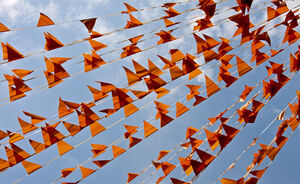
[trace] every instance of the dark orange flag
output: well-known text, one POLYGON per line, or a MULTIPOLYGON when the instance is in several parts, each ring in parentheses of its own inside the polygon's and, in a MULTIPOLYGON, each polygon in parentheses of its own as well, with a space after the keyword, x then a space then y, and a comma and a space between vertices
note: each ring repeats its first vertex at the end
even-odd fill
POLYGON ((101 168, 105 165, 111 161, 112 160, 97 160, 95 161, 91 161, 98 166, 100 168, 101 168))
POLYGON ((158 129, 149 123, 145 121, 144 122, 144 136, 145 138, 149 136, 158 130, 158 129))
POLYGON ((94 99, 94 102, 96 102, 108 96, 108 95, 104 93, 104 92, 90 86, 88 86, 88 87, 92 94, 94 99))
POLYGON ((160 151, 158 158, 155 160, 158 161, 164 157, 169 153, 171 152, 166 150, 165 150, 161 150, 163 151, 160 151))
POLYGON ((123 2, 124 6, 125 5, 127 9, 127 11, 123 11, 120 13, 126 13, 130 14, 132 12, 139 11, 137 9, 132 6, 128 4, 123 2))
POLYGON ((128 173, 128 176, 127 183, 131 182, 133 179, 140 175, 140 173, 128 173))
POLYGON ((206 165, 209 165, 215 158, 215 156, 211 155, 206 152, 199 149, 195 149, 197 154, 198 154, 198 155, 202 162, 203 163, 206 165))
POLYGON ((37 164, 27 161, 23 161, 21 162, 26 171, 28 175, 34 172, 42 167, 41 165, 37 164))
POLYGON ((93 49, 92 54, 92 55, 87 54, 83 54, 84 58, 85 65, 84 67, 84 71, 87 72, 95 69, 100 67, 102 65, 106 63, 93 49))
POLYGON ((175 178, 170 178, 172 182, 172 184, 188 184, 188 182, 185 182, 175 178))
POLYGON ((46 15, 42 13, 40 13, 40 16, 38 22, 37 27, 47 26, 50 25, 54 25, 55 23, 46 15))
POLYGON ((189 110, 189 108, 188 108, 181 103, 179 102, 177 102, 176 105, 176 118, 180 116, 189 110))
POLYGON ((113 154, 114 158, 115 158, 122 154, 127 150, 125 149, 124 149, 115 145, 112 146, 113 154))
POLYGON ((240 96, 240 101, 245 101, 247 97, 251 92, 254 88, 255 87, 250 87, 246 85, 245 84, 245 89, 244 90, 240 96))
POLYGON ((179 161, 182 167, 182 168, 186 174, 188 176, 193 170, 193 168, 192 168, 190 159, 185 158, 181 157, 179 157, 179 161))
POLYGON ((95 52, 102 49, 107 47, 108 46, 104 44, 94 40, 89 40, 89 42, 91 46, 95 52))
POLYGON ((33 114, 28 112, 22 111, 25 115, 30 117, 31 119, 31 124, 36 124, 45 120, 47 119, 43 117, 38 115, 33 114))
POLYGON ((153 75, 159 76, 160 75, 164 73, 149 59, 148 58, 148 63, 149 73, 153 75))
POLYGON ((107 147, 106 145, 95 144, 91 144, 91 145, 93 149, 90 150, 93 152, 93 155, 94 153, 93 158, 94 158, 105 152, 107 147))
POLYGON ((216 93, 220 90, 221 90, 209 77, 205 75, 206 82, 207 96, 209 97, 216 93))
POLYGON ((191 136, 192 136, 199 131, 199 130, 193 127, 188 127, 186 133, 186 139, 191 138, 191 136))
POLYGON ((237 55, 236 57, 237 66, 238 72, 240 77, 247 73, 251 70, 253 69, 239 57, 237 55))
POLYGON ((62 140, 61 140, 57 142, 57 146, 58 150, 60 156, 68 152, 74 148, 75 147, 73 147, 64 141, 62 140))
POLYGON ((201 31, 209 28, 214 26, 210 20, 206 18, 202 18, 204 19, 200 19, 196 20, 197 25, 195 26, 194 27, 193 31, 197 31, 195 30, 201 31))
POLYGON ((163 18, 164 22, 166 27, 168 27, 178 24, 178 22, 175 23, 170 20, 166 18, 163 18))
POLYGON ((64 46, 64 44, 63 44, 56 38, 51 34, 48 32, 46 33, 44 33, 44 34, 46 41, 45 46, 45 50, 49 51, 50 50, 56 49, 64 46))
POLYGON ((89 33, 91 33, 93 29, 96 22, 97 18, 91 18, 87 19, 84 19, 80 20, 85 26, 87 29, 89 33))
POLYGON ((95 170, 80 166, 80 168, 79 166, 82 175, 82 179, 86 178, 87 177, 93 173, 94 171, 95 173, 95 170))
POLYGON ((143 23, 141 22, 136 18, 130 14, 129 13, 130 21, 127 21, 127 24, 124 29, 128 29, 139 26, 143 25, 143 23))
POLYGON ((157 45, 164 43, 166 43, 172 41, 176 39, 177 38, 171 35, 172 31, 173 30, 169 31, 166 31, 162 30, 158 33, 155 33, 156 35, 160 37, 160 39, 157 43, 157 45))
POLYGON ((18 117, 18 120, 22 130, 23 134, 23 135, 28 133, 32 131, 37 129, 38 127, 25 121, 18 117))
POLYGON ((34 150, 35 150, 36 155, 37 154, 46 149, 47 147, 45 144, 41 143, 38 142, 33 140, 29 139, 29 142, 34 150))
POLYGON ((161 165, 161 167, 163 171, 165 176, 166 176, 176 168, 176 166, 167 162, 162 162, 161 165))
POLYGON ((77 169, 75 168, 68 168, 61 170, 61 177, 66 177, 70 174, 75 170, 77 169))
POLYGON ((9 44, 8 43, 4 44, 2 41, 1 43, 3 55, 3 60, 6 60, 6 58, 9 62, 12 61, 24 58, 24 56, 9 44))
POLYGON ((4 25, 5 24, 0 23, 0 32, 4 32, 9 31, 11 30, 4 25))
POLYGON ((123 68, 125 71, 127 77, 128 83, 129 87, 130 86, 142 80, 139 76, 127 68, 123 66, 123 68))
POLYGON ((133 147, 134 146, 140 142, 142 141, 142 139, 134 137, 130 136, 132 137, 129 137, 129 148, 133 147))
POLYGON ((33 72, 32 70, 17 69, 13 69, 12 72, 13 72, 21 79, 25 77, 33 72))

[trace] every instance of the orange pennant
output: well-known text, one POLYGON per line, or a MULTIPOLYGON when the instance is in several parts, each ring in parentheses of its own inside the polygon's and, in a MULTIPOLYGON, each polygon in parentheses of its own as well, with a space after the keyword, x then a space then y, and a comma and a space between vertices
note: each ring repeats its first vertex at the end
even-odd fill
POLYGON ((66 177, 70 174, 75 170, 77 169, 75 168, 65 168, 67 169, 63 169, 61 172, 61 177, 66 177))
POLYGON ((128 173, 128 176, 127 183, 131 182, 133 179, 140 175, 140 173, 128 173))
POLYGON ((145 138, 149 136, 158 130, 158 129, 149 123, 145 121, 144 122, 144 136, 145 138))
POLYGON ((207 96, 209 97, 221 90, 206 74, 205 76, 206 82, 207 96))
POLYGON ((6 60, 7 58, 8 62, 24 58, 24 56, 18 51, 9 44, 8 43, 4 44, 5 43, 1 42, 3 55, 3 60, 6 60))
POLYGON ((89 40, 89 42, 94 51, 97 51, 107 47, 108 46, 104 44, 94 40, 89 40))
POLYGON ((93 29, 96 22, 97 18, 91 18, 87 19, 84 19, 80 20, 85 26, 87 29, 89 33, 91 33, 93 29))
POLYGON ((113 154, 114 158, 115 158, 122 154, 127 150, 125 149, 124 149, 115 145, 112 146, 113 154))
POLYGON ((181 103, 179 102, 177 102, 176 105, 176 118, 180 116, 189 110, 189 108, 188 108, 181 103))
POLYGON ((5 24, 0 23, 0 32, 4 32, 9 31, 11 30, 4 25, 5 24))
POLYGON ((239 57, 237 56, 236 55, 237 66, 238 72, 240 77, 247 73, 251 70, 253 69, 239 57))
POLYGON ((58 150, 60 156, 66 153, 74 148, 75 147, 73 147, 64 141, 62 140, 61 140, 57 142, 57 146, 58 150))
POLYGON ((47 26, 50 25, 54 25, 55 23, 46 15, 40 12, 40 16, 38 22, 37 27, 47 26))
POLYGON ((47 146, 43 144, 33 140, 29 139, 29 141, 32 147, 35 151, 36 155, 37 154, 46 149, 47 147, 47 146))
POLYGON ((50 50, 56 49, 64 46, 64 44, 63 44, 56 38, 51 34, 48 32, 46 33, 44 33, 44 34, 46 41, 45 46, 45 50, 49 51, 50 50))
POLYGON ((79 168, 80 168, 82 176, 82 180, 83 179, 95 172, 95 170, 80 166, 79 168))
POLYGON ((28 175, 41 168, 42 166, 31 162, 25 161, 23 161, 21 162, 26 171, 28 175))

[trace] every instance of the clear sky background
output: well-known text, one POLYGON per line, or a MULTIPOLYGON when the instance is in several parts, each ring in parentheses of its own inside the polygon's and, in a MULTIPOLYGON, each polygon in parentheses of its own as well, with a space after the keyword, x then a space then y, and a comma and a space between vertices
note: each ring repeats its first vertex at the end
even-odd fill
MULTIPOLYGON (((122 0, 90 0, 86 1, 78 0, 45 1, 27 0, 0 0, 0 22, 12 29, 36 26, 40 11, 47 15, 56 23, 64 23, 59 25, 8 32, 0 34, 0 41, 7 42, 22 53, 36 52, 43 50, 45 42, 43 32, 49 32, 63 43, 69 43, 89 36, 86 29, 78 20, 86 18, 98 17, 94 30, 101 33, 107 33, 125 27, 128 15, 105 16, 126 10, 122 0)), ((164 65, 157 55, 170 58, 169 49, 179 48, 183 53, 189 53, 199 57, 196 61, 200 64, 204 63, 204 57, 196 54, 196 43, 191 33, 194 25, 181 26, 185 23, 176 25, 180 27, 171 34, 177 37, 185 34, 189 34, 182 38, 109 64, 87 73, 82 73, 67 79, 62 83, 50 89, 34 90, 26 97, 5 105, 0 105, 0 129, 15 131, 20 129, 17 117, 27 120, 22 111, 26 111, 46 117, 51 121, 57 113, 59 96, 65 100, 79 103, 93 99, 86 85, 101 88, 95 81, 109 82, 119 87, 126 87, 127 81, 122 65, 133 70, 131 58, 146 66, 148 57, 162 69, 164 65)), ((208 118, 216 116, 236 101, 246 85, 253 86, 266 77, 266 62, 244 76, 228 88, 224 89, 172 122, 119 157, 86 179, 81 183, 126 183, 128 172, 137 173, 151 164, 151 160, 155 160, 160 150, 170 150, 184 140, 186 128, 190 126, 200 128, 208 122, 208 118)), ((11 183, 23 177, 22 183, 30 184, 35 183, 50 183, 59 177, 62 169, 76 166, 92 156, 90 144, 110 144, 123 135, 125 131, 123 124, 140 126, 144 120, 148 121, 152 120, 156 113, 153 101, 156 96, 152 94, 134 104, 138 107, 151 103, 147 107, 122 121, 115 126, 100 134, 30 175, 25 177, 26 173, 23 167, 19 164, 0 174, 0 183, 11 183)), ((252 141, 280 112, 296 95, 296 90, 300 90, 299 73, 260 111, 255 124, 248 124, 201 175, 195 183, 212 183, 252 141)), ((34 70, 30 77, 42 75, 46 69, 43 57, 68 57, 81 56, 66 62, 63 66, 70 75, 84 70, 84 63, 74 64, 83 60, 82 53, 92 51, 88 41, 73 45, 5 64, 0 66, 0 80, 4 79, 3 74, 12 74, 11 70, 17 68, 34 70)), ((278 155, 259 183, 283 184, 283 182, 295 184, 300 182, 299 171, 300 131, 299 127, 278 155)), ((97 39, 96 40, 110 46, 98 52, 99 54, 128 45, 129 41, 118 44, 114 43, 145 33, 144 39, 154 35, 151 31, 165 27, 162 20, 147 25, 127 30, 97 39)), ((221 37, 231 39, 236 28, 234 23, 227 20, 210 29, 200 32, 216 38, 221 37)), ((174 117, 175 102, 185 96, 190 91, 183 85, 157 101, 172 105, 170 115, 174 117)), ((257 150, 258 146, 244 156, 232 171, 227 173, 226 177, 237 178, 242 177, 246 171, 246 167, 253 158, 252 153, 257 150)), ((44 151, 28 160, 42 165, 55 158, 58 154, 56 146, 52 146, 44 151)), ((149 21, 164 16, 163 7, 139 12, 134 12, 133 15, 143 22, 149 21)), ((235 1, 229 0, 217 5, 217 14, 213 19, 213 23, 236 13, 227 9, 235 5, 235 1)), ((145 7, 158 6, 170 1, 163 0, 145 1, 137 0, 125 1, 138 9, 145 7)), ((285 30, 283 26, 269 32, 272 42, 272 48, 278 50, 277 46, 281 44, 285 30)), ((255 25, 267 19, 267 12, 264 8, 270 5, 270 2, 260 7, 251 17, 251 21, 255 25)), ((289 59, 289 53, 294 53, 298 49, 299 41, 271 60, 278 63, 283 63, 289 59)), ((196 16, 203 17, 203 12, 199 9, 176 17, 170 20, 175 21, 193 22, 192 17, 196 16)), ((88 128, 79 133, 74 137, 70 137, 65 140, 73 146, 90 137, 88 128)), ((278 121, 267 130, 260 142, 267 144, 275 135, 280 122, 278 121)), ((213 61, 200 69, 216 82, 218 73, 217 68, 209 70, 218 61, 213 61)), ((247 43, 234 51, 249 64, 251 59, 249 49, 243 49, 251 43, 247 43)), ((98 122, 106 127, 121 119, 123 115, 122 111, 98 122)), ((173 7, 179 12, 196 7, 197 1, 177 5, 173 7)), ((33 88, 46 84, 46 80, 43 76, 25 83, 33 88)), ((167 85, 166 89, 171 89, 189 80, 186 75, 167 85)), ((158 36, 138 44, 141 50, 156 44, 158 36)), ((0 99, 8 98, 8 88, 6 82, 0 82, 0 99)), ((77 181, 80 177, 79 169, 59 182, 68 182, 77 181)), ((15 143, 29 153, 34 152, 26 139, 15 143)), ((101 56, 106 62, 119 57, 121 50, 101 56)), ((101 116, 105 115, 97 112, 103 109, 112 107, 111 100, 92 109, 101 116)), ((131 183, 140 183, 154 171, 153 167, 136 179, 131 183)), ((205 85, 203 75, 187 83, 192 84, 205 85)), ((180 166, 169 175, 183 179, 182 170, 180 166)), ((161 169, 154 176, 147 179, 146 183, 154 183, 162 174, 161 169)), ((187 152, 182 152, 169 162, 177 166, 179 156, 186 156, 187 152)), ((111 150, 106 152, 96 159, 109 159, 112 155, 111 150)), ((31 135, 31 139, 42 142, 41 132, 31 135)), ((289 8, 300 5, 298 1, 287 1, 289 8)), ((146 86, 141 83, 136 85, 136 90, 146 90, 146 86)), ((57 129, 67 136, 68 133, 60 123, 57 129)), ((266 26, 265 31, 280 21, 276 19, 266 26)), ((67 122, 77 124, 77 116, 72 116, 67 122)), ((0 158, 6 159, 5 152, 1 145, 0 158)), ((162 77, 165 81, 171 81, 167 71, 162 77)), ((268 1, 262 1, 254 0, 253 7, 268 1)), ((228 116, 243 104, 242 103, 228 112, 228 116)), ((124 148, 128 148, 128 143, 124 142, 118 145, 124 148)), ((83 166, 95 169, 95 165, 90 163, 83 166)), ((232 43, 233 47, 238 46, 240 39, 232 43)), ((182 102, 191 107, 191 100, 187 104, 185 98, 182 102)), ((138 132, 135 137, 143 137, 142 132, 138 132)), ((167 177, 162 183, 171 183, 167 177)), ((271 48, 267 46, 263 50, 267 51, 271 48)), ((251 94, 255 94, 259 89, 255 89, 251 94)), ((233 125, 237 118, 232 118, 233 125)), ((158 127, 159 121, 153 124, 158 127)), ((0 104, 8 101, 3 99, 0 104)), ((295 31, 300 31, 298 26, 295 31)), ((233 67, 232 72, 237 68, 233 67)))

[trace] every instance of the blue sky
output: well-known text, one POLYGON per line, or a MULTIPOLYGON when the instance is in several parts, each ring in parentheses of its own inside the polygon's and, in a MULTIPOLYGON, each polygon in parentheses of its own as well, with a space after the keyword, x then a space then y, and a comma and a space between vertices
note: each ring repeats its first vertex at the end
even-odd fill
MULTIPOLYGON (((78 21, 71 21, 94 17, 98 17, 94 30, 101 33, 105 33, 125 27, 128 15, 105 16, 125 10, 121 0, 58 1, 0 0, 0 22, 12 29, 17 28, 30 27, 36 25, 40 12, 46 13, 55 23, 64 23, 59 25, 9 32, 0 34, 0 41, 9 43, 22 53, 42 50, 45 44, 43 33, 48 31, 63 43, 68 43, 88 36, 86 28, 78 21)), ((109 64, 90 72, 77 75, 50 89, 34 90, 26 97, 5 105, 0 105, 0 111, 2 119, 0 123, 1 130, 19 130, 18 117, 28 121, 23 114, 23 110, 46 117, 53 117, 58 111, 58 96, 65 100, 79 103, 93 99, 86 85, 100 88, 96 81, 110 82, 119 87, 125 87, 127 82, 122 65, 134 70, 130 59, 134 59, 147 67, 147 58, 151 59, 162 69, 163 64, 156 55, 161 55, 169 59, 169 49, 179 48, 182 52, 196 55, 196 44, 193 37, 190 33, 183 38, 109 64)), ((151 160, 155 160, 160 150, 169 150, 184 140, 186 128, 190 126, 199 128, 208 122, 208 118, 213 117, 235 102, 242 91, 244 84, 254 86, 266 76, 265 63, 240 79, 229 88, 226 88, 194 108, 137 145, 86 179, 81 183, 126 183, 128 172, 139 172, 151 164, 151 160)), ((22 180, 20 183, 50 183, 60 176, 61 169, 75 166, 83 162, 92 155, 90 144, 110 144, 123 135, 125 131, 123 124, 136 125, 141 125, 143 120, 150 121, 156 113, 152 102, 156 95, 152 94, 141 101, 134 103, 138 108, 146 104, 150 105, 88 141, 22 180)), ((296 75, 262 110, 259 114, 255 124, 249 124, 206 170, 195 183, 212 183, 231 163, 240 153, 278 114, 294 97, 299 89, 299 75, 296 75)), ((299 181, 298 167, 300 163, 297 157, 300 147, 297 143, 300 137, 298 128, 277 157, 260 182, 265 183, 282 183, 286 181, 293 183, 299 181)), ((0 66, 0 77, 4 74, 12 74, 11 69, 18 68, 34 70, 30 77, 42 75, 45 68, 43 57, 70 57, 79 56, 92 49, 87 41, 78 44, 62 48, 16 61, 0 66)), ((144 39, 153 36, 150 32, 164 26, 163 21, 158 21, 150 24, 103 37, 97 40, 109 46, 97 53, 102 53, 128 45, 130 43, 112 44, 145 33, 144 39)), ((235 30, 234 23, 226 21, 213 28, 200 32, 216 38, 221 37, 231 38, 235 30)), ((0 174, 0 180, 4 183, 11 183, 26 175, 24 168, 19 164, 0 174)), ((171 105, 170 109, 174 110, 175 101, 180 99, 188 93, 188 89, 183 86, 163 97, 158 101, 171 105)), ((58 155, 56 145, 27 160, 43 165, 58 155)), ((143 23, 165 15, 161 8, 132 13, 143 23)), ((64 64, 65 69, 71 74, 83 71, 83 63, 73 64, 83 60, 82 56, 71 60, 64 64)), ((152 1, 144 1, 132 0, 126 2, 137 8, 158 6, 169 1, 162 0, 152 1)), ((284 35, 282 27, 269 32, 272 42, 272 48, 277 49, 284 35)), ((295 53, 299 41, 271 60, 281 64, 289 58, 289 53, 295 53)), ((85 129, 74 137, 65 140, 73 146, 90 137, 89 129, 85 129)), ((245 172, 245 168, 248 164, 247 159, 241 159, 241 167, 231 170, 226 177, 240 178, 245 172)), ((176 17, 172 21, 185 21, 192 22, 191 17, 203 14, 199 9, 176 17)), ((124 117, 121 111, 99 122, 106 127, 124 117)), ((207 75, 216 81, 218 69, 207 70, 218 61, 213 61, 200 69, 207 75)), ((254 25, 266 20, 266 9, 254 13, 251 18, 254 25)), ((192 24, 180 28, 172 33, 175 37, 192 32, 192 24)), ((261 141, 269 141, 279 125, 277 121, 264 135, 261 141)), ((25 83, 33 88, 45 84, 46 80, 43 76, 25 83)), ((173 7, 180 12, 194 7, 198 3, 194 1, 173 7)), ((239 56, 249 63, 249 49, 235 49, 239 56)), ((137 45, 142 49, 154 45, 158 40, 158 36, 137 45)), ((168 90, 188 81, 187 77, 183 77, 167 85, 168 90)), ((22 140, 16 144, 30 153, 34 153, 27 140, 22 140)), ((8 97, 7 82, 1 82, 0 99, 8 97)), ((214 22, 234 14, 233 10, 220 13, 213 18, 214 22)), ((77 170, 61 182, 77 181, 81 173, 77 170)), ((140 183, 154 171, 153 167, 131 183, 140 183)), ((109 61, 119 57, 121 51, 103 55, 104 60, 109 61)), ((236 1, 228 1, 218 5, 217 8, 229 9, 236 1)), ((111 107, 111 103, 107 102, 93 108, 94 112, 111 107)), ((146 183, 154 183, 158 177, 162 176, 161 169, 152 177, 148 178, 146 183)), ((203 75, 187 83, 204 85, 203 75)), ((38 132, 29 138, 42 142, 41 134, 38 132)), ((182 170, 179 166, 170 176, 181 176, 182 170)), ((111 150, 103 154, 98 159, 109 159, 111 155, 111 150)), ((184 156, 188 152, 183 152, 170 162, 176 165, 178 161, 178 156, 184 156)), ((61 123, 57 129, 66 135, 68 134, 61 123)), ((77 124, 77 117, 73 116, 66 121, 77 124)), ((146 90, 145 85, 137 84, 135 89, 146 90)), ((7 159, 4 149, 0 149, 1 158, 7 159)), ((230 115, 243 104, 239 104, 228 113, 230 115)), ((205 62, 202 55, 196 61, 200 64, 205 62)), ((298 2, 288 2, 289 7, 295 7, 298 2)), ((170 82, 169 74, 164 74, 162 78, 170 82)), ((260 5, 261 1, 254 0, 253 7, 260 5)), ((96 168, 94 164, 89 163, 84 167, 96 168)), ((233 48, 239 45, 239 40, 232 43, 233 48)), ((127 149, 128 142, 118 145, 127 149)), ((248 153, 245 157, 251 160, 253 155, 248 153)), ((269 26, 274 25, 280 21, 275 20, 269 26)), ((140 131, 135 137, 143 137, 140 131)), ((170 183, 169 179, 165 179, 163 183, 170 183)), ((191 102, 187 102, 187 106, 191 107, 191 102)), ((169 114, 174 117, 174 111, 169 114)), ((156 127, 159 122, 153 123, 156 127)), ((271 27, 266 26, 266 31, 271 27)), ((257 93, 257 88, 252 94, 257 93)), ((246 47, 249 43, 240 47, 246 47)), ((265 50, 269 49, 268 45, 265 50)))

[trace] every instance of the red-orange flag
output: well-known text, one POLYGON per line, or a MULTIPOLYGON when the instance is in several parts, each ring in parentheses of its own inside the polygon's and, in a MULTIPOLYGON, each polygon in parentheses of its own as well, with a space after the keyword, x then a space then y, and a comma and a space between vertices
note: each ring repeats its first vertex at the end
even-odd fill
POLYGON ((87 29, 89 33, 91 33, 93 29, 96 22, 97 18, 91 18, 87 19, 84 19, 80 20, 85 26, 87 29))
POLYGON ((9 44, 8 43, 4 44, 2 41, 1 43, 3 55, 3 60, 6 60, 6 58, 9 62, 12 61, 24 58, 24 56, 22 54, 9 44))
POLYGON ((40 12, 40 16, 38 22, 37 27, 47 26, 50 25, 54 25, 55 23, 46 15, 40 12))
POLYGON ((44 33, 44 34, 46 41, 45 46, 45 50, 49 51, 50 50, 56 49, 64 46, 64 44, 63 44, 56 38, 51 34, 48 32, 46 33, 44 33))

